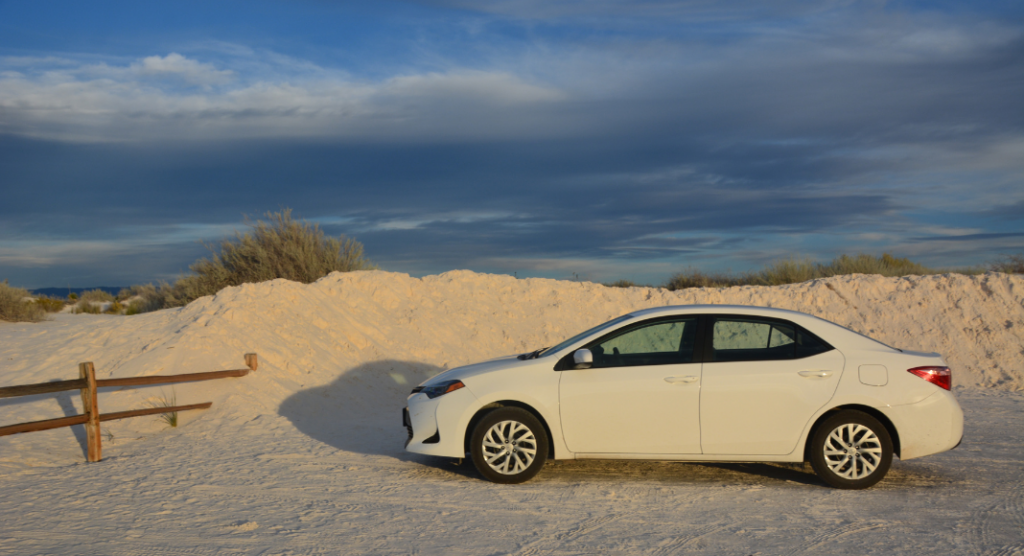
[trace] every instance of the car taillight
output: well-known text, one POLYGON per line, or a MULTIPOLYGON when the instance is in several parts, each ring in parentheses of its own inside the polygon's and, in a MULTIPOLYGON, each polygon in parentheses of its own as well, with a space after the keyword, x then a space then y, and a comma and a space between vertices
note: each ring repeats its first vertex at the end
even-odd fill
POLYGON ((947 367, 928 366, 924 367, 919 367, 908 369, 909 372, 946 390, 951 390, 951 370, 947 367))

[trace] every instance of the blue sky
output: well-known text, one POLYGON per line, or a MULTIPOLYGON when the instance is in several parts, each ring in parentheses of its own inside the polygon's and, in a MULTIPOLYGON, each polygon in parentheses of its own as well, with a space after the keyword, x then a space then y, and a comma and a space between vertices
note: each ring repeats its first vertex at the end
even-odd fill
POLYGON ((827 260, 838 254, 886 251, 939 267, 976 265, 1024 249, 1024 5, 1019 2, 648 2, 503 0, 350 3, 324 2, 0 2, 0 278, 23 287, 117 285, 173 279, 207 251, 201 242, 215 242, 245 228, 244 217, 288 207, 330 233, 354 236, 384 269, 421 275, 459 268, 531 276, 659 283, 682 268, 745 271, 782 256, 827 260))

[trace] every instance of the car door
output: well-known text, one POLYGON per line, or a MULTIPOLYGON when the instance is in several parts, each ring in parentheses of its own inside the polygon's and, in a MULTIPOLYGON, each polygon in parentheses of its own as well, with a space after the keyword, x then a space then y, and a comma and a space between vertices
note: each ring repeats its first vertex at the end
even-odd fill
POLYGON ((699 318, 692 316, 654 319, 612 333, 586 346, 593 354, 593 366, 586 369, 572 369, 561 371, 559 390, 561 424, 567 447, 576 453, 639 454, 700 454, 699 395, 701 384, 701 364, 696 357, 699 318))
POLYGON ((702 449, 704 454, 753 455, 779 455, 792 453, 807 422, 834 394, 843 369, 844 358, 840 352, 801 328, 787 321, 731 316, 710 318, 708 343, 705 350, 700 405, 702 449))

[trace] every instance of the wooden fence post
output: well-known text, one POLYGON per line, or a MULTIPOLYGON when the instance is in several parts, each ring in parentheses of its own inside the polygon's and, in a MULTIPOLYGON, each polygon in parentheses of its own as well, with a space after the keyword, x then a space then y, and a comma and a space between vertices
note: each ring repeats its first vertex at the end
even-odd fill
POLYGON ((89 420, 85 424, 87 436, 87 462, 97 462, 101 460, 102 453, 96 383, 94 366, 92 362, 86 362, 79 365, 80 378, 86 381, 85 387, 81 389, 81 394, 85 413, 89 420))
POLYGON ((258 358, 256 353, 248 353, 244 355, 246 365, 253 371, 256 371, 258 366, 258 358))

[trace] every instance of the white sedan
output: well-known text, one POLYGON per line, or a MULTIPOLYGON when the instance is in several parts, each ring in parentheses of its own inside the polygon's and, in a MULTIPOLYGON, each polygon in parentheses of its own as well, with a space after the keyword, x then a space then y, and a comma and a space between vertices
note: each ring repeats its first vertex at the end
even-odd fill
POLYGON ((548 459, 627 459, 730 462, 809 462, 822 481, 839 488, 867 488, 885 477, 894 454, 905 460, 949 450, 960 444, 963 431, 963 413, 951 390, 951 373, 940 355, 896 349, 828 321, 799 312, 758 307, 709 305, 665 307, 638 311, 607 322, 547 349, 447 370, 413 389, 402 415, 409 434, 407 450, 421 454, 459 458, 469 455, 482 476, 498 483, 520 483, 534 476, 548 459))

